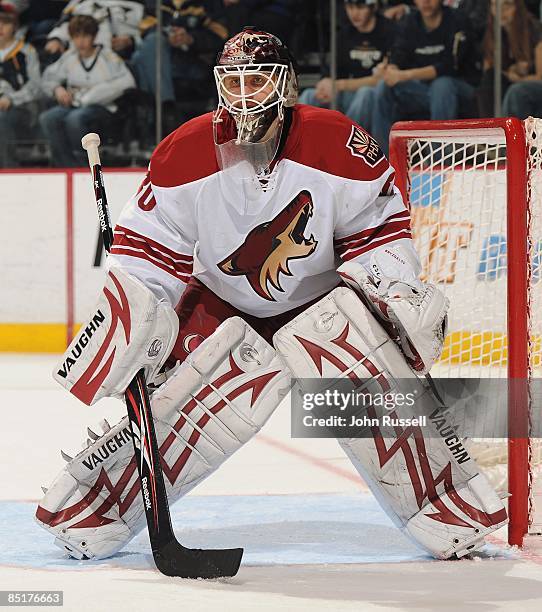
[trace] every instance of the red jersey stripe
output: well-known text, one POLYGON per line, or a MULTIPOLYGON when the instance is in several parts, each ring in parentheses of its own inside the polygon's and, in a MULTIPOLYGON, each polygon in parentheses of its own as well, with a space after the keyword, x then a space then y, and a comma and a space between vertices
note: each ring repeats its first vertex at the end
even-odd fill
POLYGON ((339 246, 335 245, 335 249, 338 254, 342 256, 350 251, 367 245, 376 240, 379 240, 384 237, 403 230, 410 231, 410 224, 408 220, 402 220, 387 224, 376 229, 369 235, 367 235, 361 239, 353 240, 348 243, 339 246))
POLYGON ((173 266, 169 265, 158 259, 149 255, 149 254, 142 250, 117 245, 112 247, 111 253, 118 255, 123 255, 137 258, 145 260, 173 276, 187 285, 190 279, 190 275, 184 274, 176 270, 173 266))
POLYGON ((341 255, 341 258, 345 261, 349 261, 374 249, 383 245, 397 240, 403 238, 407 238, 411 239, 412 237, 410 230, 401 230, 401 231, 385 236, 379 238, 379 239, 372 241, 359 249, 351 250, 341 255))
POLYGON ((118 246, 146 252, 149 256, 161 261, 166 265, 170 266, 182 273, 191 274, 193 262, 187 262, 181 259, 175 259, 153 248, 141 239, 136 239, 128 237, 122 234, 118 234, 113 246, 113 247, 118 246))
POLYGON ((410 222, 410 215, 408 211, 404 210, 389 217, 385 222, 378 226, 368 228, 357 233, 334 240, 335 247, 341 247, 353 241, 363 239, 384 228, 389 224, 396 221, 406 221, 410 222))
POLYGON ((173 269, 177 273, 191 275, 192 271, 192 263, 181 262, 164 255, 160 252, 153 249, 148 245, 143 242, 135 241, 123 236, 113 246, 112 252, 116 246, 126 249, 143 252, 153 261, 159 261, 164 265, 173 269))
POLYGON ((148 244, 153 250, 161 253, 164 255, 169 257, 175 261, 183 261, 187 263, 193 263, 193 255, 178 253, 144 235, 138 233, 133 230, 117 225, 115 228, 115 240, 117 236, 124 236, 135 241, 148 244))

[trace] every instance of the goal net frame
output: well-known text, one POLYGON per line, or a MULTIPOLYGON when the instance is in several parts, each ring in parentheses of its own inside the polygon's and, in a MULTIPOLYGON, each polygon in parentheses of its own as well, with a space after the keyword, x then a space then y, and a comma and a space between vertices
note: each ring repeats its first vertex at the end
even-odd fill
POLYGON ((508 502, 509 522, 508 536, 510 544, 521 546, 525 535, 529 532, 532 508, 530 454, 530 402, 528 381, 531 373, 529 337, 531 272, 529 267, 530 255, 530 219, 529 150, 525 123, 515 118, 436 121, 403 121, 394 124, 390 137, 390 161, 396 172, 395 182, 410 208, 410 191, 409 162, 411 145, 416 140, 445 143, 488 143, 506 146, 506 190, 507 212, 506 218, 507 244, 507 322, 508 434, 508 488, 510 495, 508 502))

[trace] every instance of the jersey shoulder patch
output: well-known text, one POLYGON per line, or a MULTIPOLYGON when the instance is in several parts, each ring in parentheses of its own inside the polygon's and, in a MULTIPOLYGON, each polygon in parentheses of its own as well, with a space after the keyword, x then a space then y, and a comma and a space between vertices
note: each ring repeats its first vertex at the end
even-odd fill
POLYGON ((389 164, 376 140, 361 127, 339 112, 302 105, 297 105, 294 110, 291 132, 287 142, 283 156, 294 161, 334 175, 349 179, 368 181, 377 179, 388 169, 389 164))
POLYGON ((212 175, 219 170, 214 147, 212 119, 212 113, 208 113, 186 122, 164 139, 158 146, 151 157, 150 168, 150 176, 152 184, 158 187, 173 187, 187 184, 212 175))
POLYGON ((351 130, 350 137, 347 141, 346 146, 354 157, 358 157, 364 160, 372 169, 384 159, 384 154, 375 139, 357 125, 352 125, 351 130))

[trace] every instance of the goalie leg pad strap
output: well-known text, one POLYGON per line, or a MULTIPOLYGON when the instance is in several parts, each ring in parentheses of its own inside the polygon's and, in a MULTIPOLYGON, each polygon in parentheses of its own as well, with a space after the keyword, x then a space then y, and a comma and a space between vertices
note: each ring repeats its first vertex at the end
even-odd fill
MULTIPOLYGON (((432 396, 415 377, 402 354, 351 288, 337 288, 274 335, 275 347, 302 386, 304 379, 349 377, 355 387, 356 381, 372 379, 378 383, 383 391, 393 387, 393 381, 411 378, 413 387, 419 386, 418 399, 414 408, 419 414, 420 402, 426 403, 423 413, 430 414, 439 425, 429 419, 426 427, 371 426, 371 437, 340 440, 340 444, 393 522, 438 559, 467 553, 482 545, 484 536, 506 523, 506 510, 498 497, 458 439, 445 441, 439 432, 447 431, 446 420, 432 396)), ((391 417, 410 418, 416 416, 406 404, 389 413, 391 417)))
MULTIPOLYGON (((290 380, 273 348, 240 318, 230 318, 217 328, 152 396, 153 413, 169 502, 175 502, 216 469, 260 429, 289 390, 290 380)), ((39 504, 36 515, 37 521, 55 535, 57 545, 76 558, 106 558, 119 550, 146 524, 128 422, 126 416, 120 423, 95 441, 67 464, 39 504)))

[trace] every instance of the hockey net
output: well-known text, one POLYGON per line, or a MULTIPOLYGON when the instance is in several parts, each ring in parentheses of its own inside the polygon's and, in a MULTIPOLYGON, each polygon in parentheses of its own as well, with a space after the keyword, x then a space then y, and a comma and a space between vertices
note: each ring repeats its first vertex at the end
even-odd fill
POLYGON ((424 280, 437 284, 450 299, 449 332, 441 359, 432 373, 438 377, 507 379, 504 408, 495 409, 494 420, 503 420, 507 439, 474 438, 470 443, 472 453, 497 488, 509 491, 509 542, 521 545, 525 534, 542 532, 542 446, 539 439, 542 401, 536 380, 542 377, 542 229, 542 120, 530 118, 524 122, 514 119, 406 122, 396 123, 391 135, 390 160, 396 171, 396 181, 411 209, 413 237, 422 262, 424 280))

